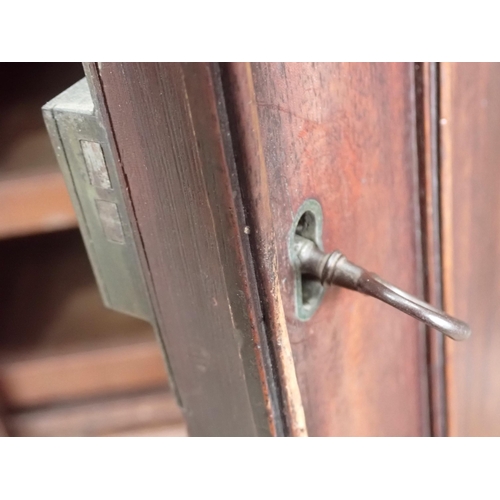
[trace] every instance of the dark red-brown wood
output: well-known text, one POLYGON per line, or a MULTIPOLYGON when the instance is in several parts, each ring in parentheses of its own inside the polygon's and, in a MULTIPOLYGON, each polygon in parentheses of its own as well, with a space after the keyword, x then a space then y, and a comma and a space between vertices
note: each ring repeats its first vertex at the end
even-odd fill
MULTIPOLYGON (((424 290, 425 300, 438 309, 443 309, 442 293, 441 226, 441 214, 439 170, 439 65, 435 63, 415 63, 418 154, 419 160, 420 202, 422 229, 424 290)), ((429 390, 431 417, 431 430, 433 436, 445 436, 447 432, 446 425, 447 418, 445 376, 444 345, 443 335, 427 327, 428 352, 429 390)))
POLYGON ((449 418, 449 434, 464 436, 500 436, 500 334, 500 194, 500 63, 443 63, 440 70, 441 90, 441 135, 443 210, 443 255, 445 306, 449 312, 469 322, 472 328, 472 336, 466 343, 446 342, 449 418))
POLYGON ((326 250, 340 249, 350 258, 411 293, 422 296, 423 280, 419 209, 414 66, 410 64, 256 64, 235 63, 225 67, 225 83, 229 100, 239 169, 250 219, 250 236, 257 261, 267 321, 274 337, 289 412, 296 417, 296 434, 323 435, 425 435, 430 432, 424 328, 414 320, 380 302, 346 290, 328 289, 320 308, 310 321, 304 323, 296 320, 293 299, 293 272, 288 258, 287 239, 295 212, 306 198, 314 198, 321 203, 325 217, 323 238, 326 250), (300 398, 293 380, 294 372, 297 378, 300 398))
POLYGON ((136 238, 143 251, 143 260, 156 313, 161 339, 165 347, 174 381, 191 435, 267 435, 284 433, 279 393, 260 310, 234 161, 217 66, 207 64, 105 63, 87 66, 87 73, 104 121, 109 120, 109 134, 130 206, 130 215, 135 220, 136 238))

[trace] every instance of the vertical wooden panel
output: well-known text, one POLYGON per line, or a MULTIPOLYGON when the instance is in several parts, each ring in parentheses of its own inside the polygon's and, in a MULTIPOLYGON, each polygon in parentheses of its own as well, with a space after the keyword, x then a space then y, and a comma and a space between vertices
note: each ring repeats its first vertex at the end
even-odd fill
MULTIPOLYGON (((420 185, 420 203, 421 209, 425 296, 426 301, 439 309, 443 308, 442 297, 441 222, 439 167, 439 69, 438 63, 416 63, 417 130, 419 153, 420 185)), ((445 436, 447 432, 446 425, 447 418, 445 376, 444 335, 427 327, 428 351, 429 390, 431 416, 431 430, 433 436, 445 436)))
POLYGON ((143 247, 161 335, 191 435, 257 435, 282 434, 281 413, 265 332, 262 324, 239 191, 216 66, 205 64, 108 63, 88 71, 102 113, 109 113, 110 127, 115 140, 118 164, 123 173, 122 188, 129 195, 138 231, 137 237, 143 247))
POLYGON ((443 254, 445 305, 449 312, 469 322, 472 328, 472 337, 465 343, 446 342, 449 416, 449 431, 451 435, 471 436, 500 435, 500 334, 500 192, 500 64, 486 63, 442 63, 441 68, 441 130, 443 209, 443 254))
MULTIPOLYGON (((415 320, 374 300, 353 292, 339 289, 328 289, 320 308, 309 322, 300 322, 295 316, 293 297, 293 272, 288 259, 287 238, 295 212, 306 198, 315 198, 321 203, 325 217, 323 241, 327 250, 340 249, 351 259, 414 294, 422 295, 422 280, 417 158, 414 73, 412 64, 236 64, 227 66, 226 84, 232 105, 234 134, 239 145, 237 158, 248 195, 246 201, 251 220, 250 235, 259 265, 267 321, 272 328, 283 375, 290 372, 289 345, 292 352, 308 433, 312 435, 421 435, 429 432, 424 330, 415 320)), ((301 407, 289 405, 300 417, 301 407)), ((293 398, 294 388, 289 387, 286 395, 293 398)))

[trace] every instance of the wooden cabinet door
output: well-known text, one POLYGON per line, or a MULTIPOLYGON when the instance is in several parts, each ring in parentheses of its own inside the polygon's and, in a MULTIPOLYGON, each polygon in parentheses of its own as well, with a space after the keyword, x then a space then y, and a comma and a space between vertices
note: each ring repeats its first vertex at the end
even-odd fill
POLYGON ((326 250, 340 249, 351 259, 414 295, 428 298, 429 248, 426 235, 433 229, 425 215, 426 172, 433 177, 432 162, 425 157, 432 141, 432 88, 415 64, 294 64, 240 63, 228 64, 105 63, 86 65, 87 76, 102 120, 106 125, 152 302, 158 331, 191 435, 394 436, 429 435, 445 413, 433 395, 442 382, 442 365, 433 365, 440 348, 421 323, 382 303, 355 292, 337 288, 327 289, 316 313, 306 321, 296 318, 294 276, 287 242, 295 215, 305 200, 313 199, 321 206, 324 218, 322 239, 326 250))
POLYGON ((251 234, 267 322, 275 343, 289 413, 302 415, 294 431, 299 434, 304 427, 309 435, 426 435, 430 431, 424 329, 414 320, 384 304, 351 291, 340 289, 327 290, 320 307, 309 321, 298 321, 294 308, 293 273, 288 256, 287 241, 293 217, 304 200, 311 198, 319 201, 323 211, 323 242, 326 250, 339 249, 354 261, 373 270, 412 294, 420 295, 423 290, 418 188, 418 168, 414 66, 410 64, 230 64, 226 71, 235 125, 234 139, 241 147, 239 161, 250 220, 251 234), (293 370, 287 366, 293 358, 293 370))
POLYGON ((500 373, 499 369, 500 343, 499 329, 500 325, 500 154, 500 63, 442 63, 440 70, 440 128, 443 231, 443 268, 445 305, 449 311, 462 317, 470 323, 473 333, 471 340, 464 344, 446 343, 449 434, 461 436, 500 436, 500 373))

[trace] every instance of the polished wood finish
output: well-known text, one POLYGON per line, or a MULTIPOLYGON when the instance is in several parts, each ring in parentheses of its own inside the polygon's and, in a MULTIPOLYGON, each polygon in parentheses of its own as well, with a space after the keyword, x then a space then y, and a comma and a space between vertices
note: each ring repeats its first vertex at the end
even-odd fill
POLYGON ((280 400, 271 356, 263 324, 242 206, 217 66, 208 64, 104 63, 87 65, 87 74, 99 111, 108 122, 109 133, 129 205, 130 215, 136 222, 136 240, 143 250, 143 263, 152 295, 161 337, 191 435, 279 435, 284 433, 280 400))
MULTIPOLYGON (((225 67, 225 84, 230 103, 233 138, 237 144, 237 160, 246 198, 250 235, 261 281, 265 316, 274 338, 282 375, 291 379, 291 351, 309 435, 425 435, 430 432, 424 330, 415 320, 377 301, 347 290, 333 289, 327 291, 320 308, 312 319, 305 323, 296 320, 293 299, 293 275, 288 255, 287 240, 294 214, 305 199, 314 197, 321 203, 325 217, 323 240, 326 249, 339 249, 351 259, 413 294, 423 296, 419 210, 414 68, 412 64, 254 64, 235 63, 225 67)), ((296 400, 287 406, 295 411, 300 423, 300 408, 296 400)), ((292 386, 284 395, 293 398, 296 392, 292 386)))
POLYGON ((498 333, 500 326, 500 143, 500 63, 442 63, 440 71, 441 91, 441 134, 442 189, 444 294, 446 310, 470 323, 473 336, 465 343, 446 342, 449 417, 449 434, 455 436, 500 436, 500 378, 499 374, 500 340, 498 333))

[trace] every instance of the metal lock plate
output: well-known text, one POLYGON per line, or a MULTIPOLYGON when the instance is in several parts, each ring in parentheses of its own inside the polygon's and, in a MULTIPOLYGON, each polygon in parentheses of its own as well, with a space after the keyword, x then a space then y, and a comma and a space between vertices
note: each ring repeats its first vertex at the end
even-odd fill
POLYGON ((305 275, 301 272, 300 263, 297 259, 296 250, 296 235, 301 236, 311 240, 321 249, 323 249, 322 239, 323 221, 323 215, 321 206, 315 199, 308 199, 300 207, 295 216, 289 233, 288 242, 289 257, 294 269, 294 290, 296 317, 304 322, 310 319, 318 308, 324 295, 324 288, 320 282, 312 277, 305 275))
POLYGON ((152 319, 151 308, 128 217, 119 185, 119 181, 105 129, 97 115, 86 79, 84 78, 42 107, 43 116, 79 221, 79 225, 96 278, 105 304, 115 310, 148 320, 152 319))

